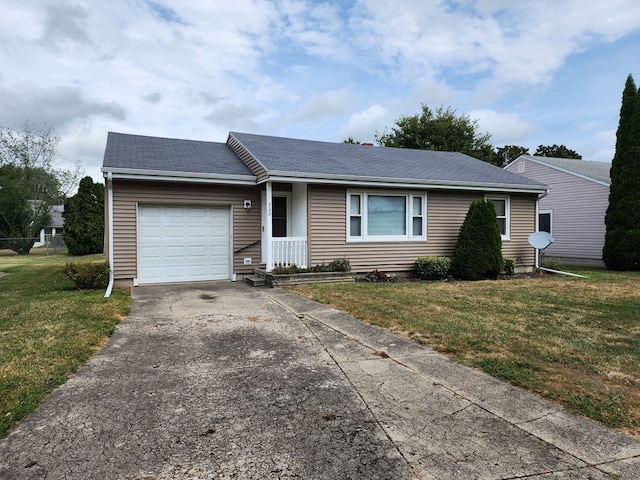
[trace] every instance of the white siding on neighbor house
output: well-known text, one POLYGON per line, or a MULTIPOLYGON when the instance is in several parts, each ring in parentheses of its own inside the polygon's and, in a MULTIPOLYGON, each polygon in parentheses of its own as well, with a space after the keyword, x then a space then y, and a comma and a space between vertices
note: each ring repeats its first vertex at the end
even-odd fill
POLYGON ((519 159, 510 164, 506 169, 515 172, 524 169, 522 175, 550 186, 549 194, 539 201, 539 210, 552 210, 552 234, 555 240, 544 252, 547 256, 578 259, 601 260, 604 242, 605 230, 604 218, 608 204, 609 187, 563 171, 525 159, 519 159), (524 161, 524 167, 518 166, 524 161))
MULTIPOLYGON (((354 272, 365 272, 377 269, 388 271, 408 271, 413 269, 413 264, 418 256, 452 256, 460 227, 472 202, 496 192, 480 192, 476 193, 445 191, 411 191, 411 193, 427 193, 427 240, 392 242, 346 242, 346 187, 309 185, 309 235, 310 265, 328 263, 337 258, 345 257, 349 259, 354 272)), ((511 239, 503 242, 503 253, 505 257, 517 259, 519 267, 533 267, 535 260, 535 253, 528 243, 528 235, 534 232, 535 222, 535 205, 536 195, 526 194, 509 194, 511 205, 511 239)))

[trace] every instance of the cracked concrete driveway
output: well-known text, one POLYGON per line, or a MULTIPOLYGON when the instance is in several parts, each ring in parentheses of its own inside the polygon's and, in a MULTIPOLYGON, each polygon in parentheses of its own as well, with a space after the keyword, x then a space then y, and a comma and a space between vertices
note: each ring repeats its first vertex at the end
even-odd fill
POLYGON ((44 402, 39 409, 0 443, 0 479, 208 479, 212 478, 265 479, 581 479, 640 479, 640 442, 568 414, 561 409, 474 370, 456 364, 429 349, 360 322, 347 315, 279 289, 254 289, 243 284, 221 283, 137 287, 134 291, 134 309, 102 351, 44 402))

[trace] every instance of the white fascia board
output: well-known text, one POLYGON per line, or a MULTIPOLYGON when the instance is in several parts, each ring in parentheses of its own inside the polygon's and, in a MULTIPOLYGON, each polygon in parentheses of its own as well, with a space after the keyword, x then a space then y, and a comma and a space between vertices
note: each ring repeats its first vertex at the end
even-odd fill
POLYGON ((450 190, 503 192, 508 193, 521 193, 544 194, 548 193, 548 188, 545 186, 534 186, 486 183, 450 182, 438 182, 430 181, 418 182, 414 180, 406 179, 399 179, 390 182, 389 178, 373 178, 362 179, 345 177, 340 179, 330 176, 316 175, 307 177, 303 176, 288 176, 270 175, 267 179, 257 183, 263 183, 267 181, 289 183, 325 184, 365 187, 401 188, 410 189, 427 189, 450 190))
POLYGON ((110 171, 114 179, 144 180, 182 182, 212 183, 217 184, 228 184, 256 186, 257 177, 249 175, 234 175, 212 174, 185 172, 160 171, 150 170, 120 169, 103 168, 101 170, 105 177, 110 171))

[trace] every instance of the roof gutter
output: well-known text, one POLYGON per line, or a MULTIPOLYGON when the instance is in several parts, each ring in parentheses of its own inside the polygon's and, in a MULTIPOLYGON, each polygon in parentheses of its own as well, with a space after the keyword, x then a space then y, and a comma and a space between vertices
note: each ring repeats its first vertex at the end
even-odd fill
POLYGON ((469 191, 488 190, 499 192, 547 194, 549 189, 544 185, 526 185, 495 183, 446 182, 434 181, 417 181, 410 179, 400 179, 391 182, 389 178, 379 177, 355 177, 355 176, 336 178, 330 175, 324 175, 304 176, 304 174, 289 175, 278 172, 272 172, 266 179, 258 181, 258 185, 267 181, 278 182, 348 185, 370 187, 401 188, 424 188, 445 190, 464 190, 469 191))
POLYGON ((146 180, 155 181, 188 182, 223 184, 249 185, 256 186, 256 177, 252 175, 232 175, 197 173, 190 172, 166 171, 131 169, 123 169, 104 167, 101 170, 105 176, 111 175, 112 179, 146 180))

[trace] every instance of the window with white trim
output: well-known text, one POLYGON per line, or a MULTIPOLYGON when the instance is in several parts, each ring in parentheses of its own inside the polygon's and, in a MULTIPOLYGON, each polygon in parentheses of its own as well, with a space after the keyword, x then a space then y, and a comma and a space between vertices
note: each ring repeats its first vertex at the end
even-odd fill
POLYGON ((485 200, 491 200, 494 204, 496 212, 496 216, 500 230, 502 240, 510 240, 510 198, 507 196, 485 196, 485 200))
POLYGON ((399 241, 426 240, 426 194, 374 193, 359 191, 348 191, 347 196, 347 209, 348 213, 347 232, 347 239, 351 241, 399 241))

